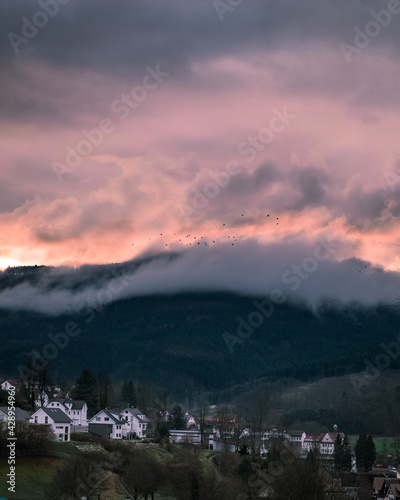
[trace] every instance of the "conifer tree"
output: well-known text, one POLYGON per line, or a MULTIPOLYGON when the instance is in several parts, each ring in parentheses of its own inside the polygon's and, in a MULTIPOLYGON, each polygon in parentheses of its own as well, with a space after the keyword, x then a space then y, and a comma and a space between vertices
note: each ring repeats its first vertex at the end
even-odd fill
POLYGON ((371 433, 366 440, 365 462, 365 469, 366 471, 370 471, 375 462, 376 456, 376 449, 371 433))
POLYGON ((88 409, 88 418, 92 417, 99 409, 99 396, 97 380, 94 374, 88 369, 83 369, 76 381, 74 389, 71 392, 72 399, 83 400, 87 403, 88 409))

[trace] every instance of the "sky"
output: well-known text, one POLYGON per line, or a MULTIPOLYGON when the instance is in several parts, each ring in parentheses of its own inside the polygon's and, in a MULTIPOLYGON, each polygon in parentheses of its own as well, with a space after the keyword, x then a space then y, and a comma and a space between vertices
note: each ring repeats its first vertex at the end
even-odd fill
MULTIPOLYGON (((336 246, 329 256, 329 275, 324 275, 322 260, 311 274, 319 277, 312 297, 320 296, 328 278, 339 297, 344 287, 358 286, 351 297, 391 301, 399 284, 400 146, 399 108, 400 100, 400 3, 396 0, 264 0, 155 0, 49 0, 35 1, 1 2, 0 77, 1 127, 0 212, 0 269, 16 265, 78 266, 122 262, 148 255, 176 252, 182 265, 170 273, 169 282, 213 288, 221 285, 255 292, 282 285, 282 273, 312 256, 321 239, 336 246), (368 288, 362 280, 371 277, 368 288)), ((312 288, 312 279, 298 278, 312 288)), ((161 278, 153 288, 162 289, 161 278)))

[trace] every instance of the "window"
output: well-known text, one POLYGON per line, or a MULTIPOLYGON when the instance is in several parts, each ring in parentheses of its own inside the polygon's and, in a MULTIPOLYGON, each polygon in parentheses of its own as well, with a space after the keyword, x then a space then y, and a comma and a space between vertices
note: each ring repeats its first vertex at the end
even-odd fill
POLYGON ((34 421, 35 424, 39 423, 38 422, 38 418, 39 417, 35 416, 34 421))
POLYGON ((96 417, 96 421, 101 421, 101 417, 96 417))
POLYGON ((105 417, 104 419, 105 421, 109 421, 109 417, 105 417))
POLYGON ((46 416, 45 419, 45 424, 48 424, 48 416, 46 416))

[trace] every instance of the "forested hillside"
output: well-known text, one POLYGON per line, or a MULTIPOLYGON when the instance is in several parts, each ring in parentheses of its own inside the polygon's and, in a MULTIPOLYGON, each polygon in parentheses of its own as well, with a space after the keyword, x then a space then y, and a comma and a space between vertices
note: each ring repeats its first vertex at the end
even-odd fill
POLYGON ((0 373, 6 376, 17 375, 17 366, 28 362, 30 350, 42 352, 45 345, 49 343, 49 335, 64 331, 67 323, 74 320, 80 333, 72 338, 51 363, 57 371, 59 380, 72 381, 84 366, 90 367, 95 373, 106 369, 117 379, 132 378, 139 381, 148 381, 181 397, 206 390, 217 391, 261 377, 295 378, 304 381, 364 370, 364 358, 373 359, 381 350, 378 344, 395 340, 397 335, 398 313, 394 308, 354 309, 337 310, 327 307, 317 315, 306 309, 285 304, 276 306, 273 314, 240 343, 234 345, 232 354, 223 337, 224 331, 236 335, 239 315, 245 320, 254 309, 253 299, 227 294, 212 293, 138 297, 110 304, 99 311, 85 311, 80 314, 52 317, 29 312, 0 310, 0 325, 2 350, 0 373))

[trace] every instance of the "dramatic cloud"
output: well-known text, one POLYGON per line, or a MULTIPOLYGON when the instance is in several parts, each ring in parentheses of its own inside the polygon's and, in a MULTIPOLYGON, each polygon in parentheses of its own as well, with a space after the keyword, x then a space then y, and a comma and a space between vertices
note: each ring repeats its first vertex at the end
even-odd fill
MULTIPOLYGON (((337 297, 339 288, 348 290, 341 298, 366 302, 389 299, 399 265, 400 147, 398 108, 400 104, 399 76, 400 8, 395 1, 274 0, 242 3, 221 13, 210 0, 163 0, 66 2, 25 0, 0 6, 2 25, 0 45, 0 84, 2 168, 0 174, 0 268, 18 264, 79 265, 129 261, 145 252, 157 253, 172 250, 180 256, 159 269, 159 280, 140 289, 150 291, 167 289, 173 282, 184 288, 183 276, 194 265, 188 286, 196 289, 220 286, 244 292, 263 293, 255 271, 246 279, 248 253, 267 252, 276 270, 297 262, 319 236, 341 242, 341 249, 313 287, 311 279, 300 288, 312 303, 324 294, 322 275, 337 297), (186 235, 228 243, 210 251, 197 263, 187 246, 186 235), (356 288, 350 268, 366 261, 372 286, 356 288), (289 258, 283 259, 288 241, 293 246, 289 258), (227 236, 235 236, 238 245, 231 246, 227 236), (238 274, 227 272, 235 266, 238 274)), ((2 293, 2 304, 14 304, 18 299, 39 308, 40 297, 26 285, 2 293)), ((55 311, 76 305, 82 298, 66 288, 54 302, 55 311)), ((266 289, 282 279, 261 274, 266 289)))

